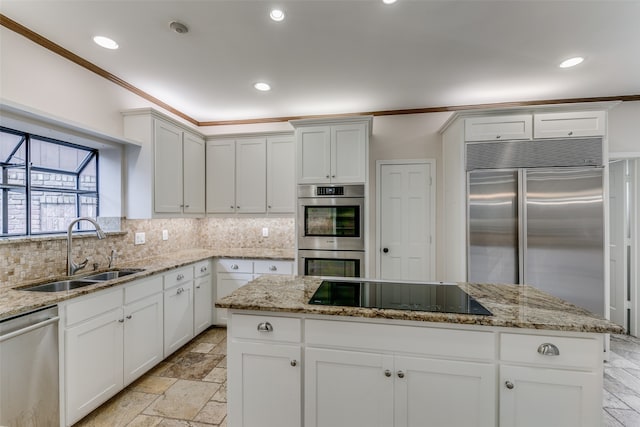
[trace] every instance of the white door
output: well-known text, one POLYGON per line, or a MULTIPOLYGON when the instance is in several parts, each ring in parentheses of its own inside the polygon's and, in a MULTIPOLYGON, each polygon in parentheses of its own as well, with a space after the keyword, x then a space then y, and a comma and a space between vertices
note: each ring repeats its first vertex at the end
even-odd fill
POLYGON ((331 127, 331 182, 336 183, 364 183, 366 180, 366 126, 363 124, 349 124, 347 125, 337 125, 331 127))
POLYGON ((206 204, 208 213, 231 213, 235 212, 235 140, 217 140, 207 142, 206 149, 206 204))
POLYGON ((166 357, 175 351, 190 340, 194 336, 193 299, 193 282, 189 282, 177 286, 164 292, 164 356, 166 357))
POLYGON ((610 228, 610 319, 614 322, 626 328, 627 324, 627 313, 625 307, 625 302, 627 298, 626 274, 627 270, 626 265, 626 238, 625 227, 626 223, 625 200, 625 171, 626 161, 623 160, 609 163, 609 170, 610 228))
POLYGON ((433 166, 431 162, 422 161, 414 163, 403 162, 393 163, 379 163, 378 192, 379 204, 378 213, 379 235, 378 243, 379 257, 379 277, 383 279, 400 280, 433 280, 435 275, 434 266, 434 241, 433 237, 435 216, 434 196, 432 184, 433 180, 433 166))
POLYGON ((305 355, 305 427, 386 427, 393 426, 393 356, 384 354, 307 348, 305 355))
POLYGON ((300 427, 302 418, 301 411, 302 406, 301 387, 301 346, 285 345, 273 345, 265 343, 234 343, 229 346, 229 376, 234 378, 238 383, 229 382, 229 413, 233 414, 233 419, 230 419, 230 426, 255 427, 300 427))
POLYGON ((297 139, 298 143, 297 148, 298 184, 313 183, 326 183, 330 182, 330 156, 331 140, 330 127, 326 126, 302 128, 296 130, 297 139))
POLYGON ((184 178, 183 187, 183 200, 185 213, 199 213, 201 214, 205 212, 205 142, 201 137, 184 132, 183 137, 184 178))
POLYGON ((266 140, 263 138, 254 138, 250 139, 236 140, 236 213, 262 213, 266 212, 266 140))
POLYGON ((395 357, 395 427, 445 426, 450 427, 487 427, 496 425, 495 365, 491 363, 478 363, 406 357, 395 357))
POLYGON ((163 359, 163 295, 159 293, 130 304, 124 306, 124 386, 128 385, 163 359))

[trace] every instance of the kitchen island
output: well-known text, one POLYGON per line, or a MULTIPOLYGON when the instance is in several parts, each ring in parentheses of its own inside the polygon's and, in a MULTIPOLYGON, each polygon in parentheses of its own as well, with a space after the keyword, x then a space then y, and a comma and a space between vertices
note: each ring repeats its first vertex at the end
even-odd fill
POLYGON ((308 304, 322 280, 316 277, 271 276, 259 278, 217 302, 215 306, 230 309, 228 337, 228 426, 288 426, 323 427, 356 426, 526 426, 530 425, 601 426, 604 334, 623 332, 621 327, 529 286, 484 284, 454 284, 490 311, 492 315, 476 315, 308 304))

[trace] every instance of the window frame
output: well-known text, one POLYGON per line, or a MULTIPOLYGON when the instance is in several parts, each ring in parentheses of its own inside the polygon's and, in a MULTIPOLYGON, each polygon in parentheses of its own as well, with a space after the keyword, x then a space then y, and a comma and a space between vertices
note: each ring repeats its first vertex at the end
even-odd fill
MULTIPOLYGON (((42 136, 34 133, 21 131, 2 126, 0 126, 0 132, 12 134, 22 138, 13 151, 6 159, 0 159, 0 164, 2 176, 0 183, 2 218, 0 222, 0 238, 23 237, 45 235, 55 235, 66 234, 67 230, 32 232, 32 196, 34 191, 46 193, 59 193, 75 195, 75 218, 79 217, 81 209, 81 196, 95 197, 96 203, 96 212, 95 217, 99 217, 100 207, 99 150, 94 148, 72 143, 58 139, 42 136), (74 171, 32 165, 31 157, 32 147, 32 139, 56 145, 68 147, 87 152, 87 155, 74 171), (9 191, 17 191, 24 192, 25 198, 25 214, 23 218, 25 222, 25 233, 9 233, 8 195, 9 191), (38 186, 32 184, 32 172, 50 173, 75 177, 75 189, 38 186), (25 148, 25 163, 24 167, 25 181, 24 185, 8 184, 6 174, 11 163, 4 162, 17 152, 23 144, 25 148), (81 182, 80 177, 91 162, 95 160, 95 190, 86 190, 80 189, 81 182)), ((75 225, 74 231, 81 231, 79 223, 75 225)))

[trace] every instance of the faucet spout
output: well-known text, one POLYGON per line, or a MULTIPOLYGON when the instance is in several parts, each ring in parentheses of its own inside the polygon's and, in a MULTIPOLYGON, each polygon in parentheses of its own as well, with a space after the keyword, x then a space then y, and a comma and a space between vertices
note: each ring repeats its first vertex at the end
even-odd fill
POLYGON ((96 233, 97 239, 104 239, 106 236, 104 232, 101 228, 99 224, 93 219, 88 217, 80 217, 75 219, 70 223, 68 227, 67 238, 67 275, 70 276, 74 275, 76 272, 84 268, 87 264, 87 258, 82 263, 78 264, 73 261, 71 252, 72 246, 72 238, 73 228, 78 222, 83 221, 87 221, 94 225, 96 233))

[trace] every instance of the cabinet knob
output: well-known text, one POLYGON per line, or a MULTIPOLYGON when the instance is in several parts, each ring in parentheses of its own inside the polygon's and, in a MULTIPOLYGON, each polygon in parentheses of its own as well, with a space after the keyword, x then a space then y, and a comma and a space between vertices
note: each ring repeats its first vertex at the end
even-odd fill
POLYGON ((336 178, 336 175, 332 175, 332 178, 336 178))
POLYGON ((176 278, 177 281, 183 280, 184 279, 184 275, 182 274, 178 274, 176 278))
POLYGON ((386 377, 391 377, 392 374, 390 370, 389 371, 388 369, 384 371, 385 378, 386 377))
POLYGON ((200 272, 205 272, 207 271, 207 267, 206 266, 202 266, 204 267, 201 267, 200 272))
POLYGON ((568 133, 568 137, 569 136, 573 135, 573 131, 569 131, 568 133))
POLYGON ((269 268, 270 271, 277 271, 277 267, 275 265, 271 265, 269 268))
POLYGON ((291 360, 290 363, 291 366, 293 367, 297 366, 297 361, 295 360, 291 360))
POLYGON ((545 356, 556 356, 560 355, 560 353, 558 347, 553 344, 549 343, 543 343, 538 347, 537 352, 542 355, 545 356))
POLYGON ((506 388, 510 390, 514 388, 514 384, 510 381, 506 381, 505 384, 506 388))
POLYGON ((123 323, 124 321, 124 319, 119 319, 118 321, 119 323, 123 323))
POLYGON ((236 209, 240 209, 240 206, 236 206, 236 209))
POLYGON ((383 253, 388 253, 389 251, 389 249, 385 247, 385 248, 382 249, 383 253))
POLYGON ((191 206, 189 205, 184 205, 185 208, 189 208, 191 206))
POLYGON ((268 322, 263 322, 258 324, 257 329, 260 332, 272 332, 273 330, 273 326, 268 322))
POLYGON ((272 209, 272 206, 270 205, 268 205, 268 209, 272 209))
POLYGON ((196 289, 200 289, 201 287, 201 285, 197 285, 196 288, 196 289))
POLYGON ((132 319, 132 315, 128 315, 127 314, 126 319, 132 319))
POLYGON ((496 139, 500 139, 501 137, 501 135, 496 135, 496 139))
POLYGON ((326 175, 327 180, 329 177, 330 179, 330 175, 326 175))
POLYGON ((405 373, 402 371, 398 371, 397 374, 398 378, 403 378, 405 377, 405 373))
POLYGON ((184 208, 184 205, 182 204, 181 203, 180 208, 184 208))
POLYGON ((234 209, 234 208, 233 204, 231 207, 230 205, 230 209, 234 209))

